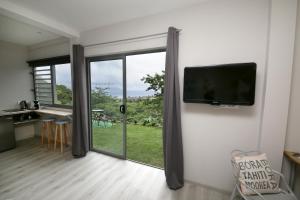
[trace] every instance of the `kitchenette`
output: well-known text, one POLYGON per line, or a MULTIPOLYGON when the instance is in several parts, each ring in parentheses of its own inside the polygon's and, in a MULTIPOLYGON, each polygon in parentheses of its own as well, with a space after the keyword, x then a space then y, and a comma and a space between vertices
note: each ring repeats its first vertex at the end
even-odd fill
MULTIPOLYGON (((67 121, 71 125, 72 117, 72 111, 71 109, 52 107, 40 107, 38 101, 33 101, 33 106, 29 106, 30 104, 25 101, 21 101, 19 104, 19 108, 7 109, 0 111, 0 152, 16 148, 17 141, 35 137, 40 137, 43 130, 43 124, 45 119, 52 119, 54 123, 50 129, 51 135, 55 135, 55 121, 67 121)), ((70 125, 69 126, 69 130, 71 130, 70 125)))
MULTIPOLYGON (((71 133, 72 113, 72 96, 71 69, 69 51, 69 41, 66 37, 51 41, 37 42, 39 46, 18 44, 17 40, 7 41, 0 41, 0 78, 1 82, 0 87, 0 152, 18 147, 18 142, 32 138, 39 138, 41 144, 43 137, 44 146, 48 145, 48 139, 51 135, 51 149, 54 150, 54 137, 60 138, 66 130, 71 133), (49 119, 53 120, 48 124, 49 119)), ((69 145, 72 137, 68 136, 69 145)), ((57 139, 59 145, 60 140, 57 139)))

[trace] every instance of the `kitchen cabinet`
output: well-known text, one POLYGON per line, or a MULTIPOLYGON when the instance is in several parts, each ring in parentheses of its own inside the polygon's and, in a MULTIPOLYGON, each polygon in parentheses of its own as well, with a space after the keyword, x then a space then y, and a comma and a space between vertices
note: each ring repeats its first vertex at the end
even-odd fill
POLYGON ((16 147, 16 143, 14 131, 13 119, 12 116, 0 116, 0 152, 6 151, 7 150, 12 149, 16 147))

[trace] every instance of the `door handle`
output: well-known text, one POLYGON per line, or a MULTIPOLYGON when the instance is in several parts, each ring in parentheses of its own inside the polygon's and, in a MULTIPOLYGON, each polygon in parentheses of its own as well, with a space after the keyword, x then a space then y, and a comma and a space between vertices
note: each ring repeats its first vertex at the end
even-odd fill
POLYGON ((120 105, 120 112, 123 114, 125 114, 126 110, 125 105, 120 105))

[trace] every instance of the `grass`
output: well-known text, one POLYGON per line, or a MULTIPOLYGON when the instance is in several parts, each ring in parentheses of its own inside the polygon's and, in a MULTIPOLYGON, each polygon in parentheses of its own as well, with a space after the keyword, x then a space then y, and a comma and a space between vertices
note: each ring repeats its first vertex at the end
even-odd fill
MULTIPOLYGON (((163 161, 162 138, 162 129, 154 127, 148 127, 139 125, 127 124, 127 159, 133 160, 147 164, 163 168, 163 161)), ((94 125, 93 130, 93 147, 97 149, 115 153, 116 154, 122 154, 122 129, 121 125, 114 125, 107 128, 101 127, 94 125)))

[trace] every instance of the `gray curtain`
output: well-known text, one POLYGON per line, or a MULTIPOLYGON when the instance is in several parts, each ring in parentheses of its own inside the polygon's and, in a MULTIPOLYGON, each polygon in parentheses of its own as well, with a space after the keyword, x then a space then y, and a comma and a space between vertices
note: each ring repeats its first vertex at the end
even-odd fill
POLYGON ((88 119, 87 86, 87 75, 85 63, 84 52, 84 47, 80 45, 73 45, 73 61, 72 65, 73 83, 73 124, 72 147, 72 153, 74 157, 81 157, 85 156, 89 149, 88 130, 88 119))
POLYGON ((163 135, 164 161, 165 172, 167 184, 170 188, 175 190, 180 188, 184 186, 183 171, 183 149, 182 142, 181 121, 180 98, 179 82, 178 69, 178 53, 179 33, 177 29, 171 26, 168 31, 167 45, 166 58, 165 79, 164 94, 164 112, 163 135))

